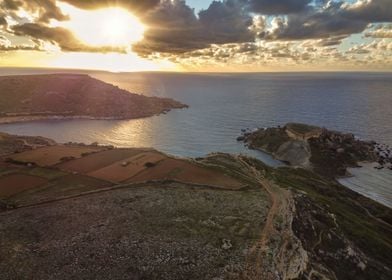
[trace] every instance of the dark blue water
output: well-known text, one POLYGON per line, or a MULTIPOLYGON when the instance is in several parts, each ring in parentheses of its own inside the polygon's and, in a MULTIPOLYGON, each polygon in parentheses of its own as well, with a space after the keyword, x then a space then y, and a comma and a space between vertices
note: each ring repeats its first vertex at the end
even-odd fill
POLYGON ((71 141, 90 142, 96 141, 121 146, 151 146, 169 153, 185 156, 198 156, 217 151, 237 153, 244 152, 243 146, 235 141, 242 128, 250 128, 280 125, 289 122, 302 122, 353 133, 362 138, 392 145, 392 74, 368 73, 332 73, 314 74, 310 73, 290 74, 183 74, 151 73, 115 74, 97 72, 92 74, 96 77, 136 93, 174 98, 191 106, 187 110, 175 110, 166 115, 146 119, 125 121, 47 121, 19 124, 1 125, 0 130, 12 133, 41 135, 53 138, 61 142, 71 141))

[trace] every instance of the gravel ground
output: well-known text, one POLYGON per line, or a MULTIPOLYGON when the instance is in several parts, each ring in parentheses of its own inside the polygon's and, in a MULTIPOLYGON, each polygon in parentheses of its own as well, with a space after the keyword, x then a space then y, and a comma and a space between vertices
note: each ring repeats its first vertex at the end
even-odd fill
POLYGON ((260 189, 252 189, 237 191, 222 190, 190 186, 172 183, 155 186, 133 187, 100 193, 28 208, 23 208, 0 213, 0 271, 1 279, 212 279, 238 278, 245 266, 245 257, 262 230, 269 207, 267 195, 260 189))

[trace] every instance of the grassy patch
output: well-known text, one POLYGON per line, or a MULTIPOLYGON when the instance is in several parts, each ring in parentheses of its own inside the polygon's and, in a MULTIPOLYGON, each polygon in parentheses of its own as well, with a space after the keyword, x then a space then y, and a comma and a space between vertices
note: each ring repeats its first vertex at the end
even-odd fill
POLYGON ((286 133, 283 129, 279 128, 269 128, 265 130, 259 130, 248 137, 247 142, 249 142, 251 147, 255 148, 259 148, 267 151, 271 153, 273 153, 277 151, 281 145, 290 140, 289 136, 286 133))
POLYGON ((45 168, 38 167, 34 168, 27 168, 23 170, 23 173, 31 175, 45 178, 49 180, 51 180, 67 175, 68 173, 63 172, 59 170, 50 168, 45 168))

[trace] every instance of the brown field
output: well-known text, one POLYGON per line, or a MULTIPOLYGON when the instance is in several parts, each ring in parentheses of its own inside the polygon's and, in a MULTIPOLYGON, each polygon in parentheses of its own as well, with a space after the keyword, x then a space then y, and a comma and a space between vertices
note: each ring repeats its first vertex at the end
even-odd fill
POLYGON ((10 156, 11 159, 16 161, 30 163, 28 162, 34 163, 40 166, 51 166, 60 163, 62 158, 68 157, 81 158, 83 153, 97 152, 103 149, 99 147, 83 146, 72 146, 58 145, 56 146, 50 146, 28 151, 17 154, 14 154, 10 156))
POLYGON ((103 188, 111 186, 111 183, 94 178, 82 175, 67 175, 50 181, 36 188, 27 190, 22 193, 16 195, 12 197, 12 201, 18 205, 18 206, 22 205, 38 203, 45 201, 60 199, 68 196, 77 195, 87 192, 92 191, 98 190, 103 188))
POLYGON ((0 197, 7 198, 11 196, 26 190, 38 187, 46 183, 48 181, 45 179, 40 177, 23 174, 12 174, 0 178, 0 197))
POLYGON ((60 169, 73 172, 77 172, 82 174, 86 174, 105 167, 110 165, 114 163, 128 158, 136 155, 146 150, 147 149, 115 149, 111 150, 108 150, 97 153, 78 159, 62 163, 56 166, 60 169))
POLYGON ((127 182, 141 182, 151 180, 159 180, 168 179, 177 180, 186 183, 190 183, 204 185, 219 186, 223 188, 238 189, 244 186, 244 184, 233 178, 218 171, 202 167, 185 160, 167 158, 159 163, 157 166, 145 170, 128 180, 127 182))
POLYGON ((149 162, 152 163, 156 163, 166 158, 166 156, 158 152, 152 151, 150 152, 145 152, 137 154, 132 157, 114 163, 110 165, 87 174, 88 175, 97 178, 113 182, 121 182, 126 180, 136 175, 146 169, 145 164, 149 162), (122 162, 126 162, 129 164, 122 167, 122 162))

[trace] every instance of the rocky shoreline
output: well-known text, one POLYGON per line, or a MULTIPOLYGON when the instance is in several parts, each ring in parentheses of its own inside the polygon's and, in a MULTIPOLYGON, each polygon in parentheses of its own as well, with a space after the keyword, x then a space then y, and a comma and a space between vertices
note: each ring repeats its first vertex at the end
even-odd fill
MULTIPOLYGON (((48 114, 44 115, 30 114, 32 115, 26 114, 21 115, 9 116, 0 116, 0 124, 7 124, 18 123, 38 121, 63 120, 125 120, 138 119, 150 117, 153 115, 148 115, 144 116, 129 118, 131 117, 120 117, 122 116, 114 117, 97 117, 85 115, 66 115, 56 114, 52 115, 48 114)), ((160 112, 154 115, 158 116, 162 114, 166 114, 173 109, 165 109, 160 112)), ((187 107, 181 107, 186 109, 187 107)))
POLYGON ((309 125, 293 123, 289 123, 284 126, 273 127, 269 128, 261 128, 253 130, 246 129, 242 130, 242 134, 236 140, 241 141, 251 149, 257 149, 270 154, 279 160, 293 166, 299 166, 308 169, 313 170, 317 173, 332 178, 334 178, 351 175, 346 170, 350 167, 359 167, 361 162, 378 162, 379 165, 374 168, 379 169, 387 168, 392 170, 392 154, 391 149, 388 145, 379 144, 373 141, 364 141, 359 139, 350 133, 343 133, 309 125))

